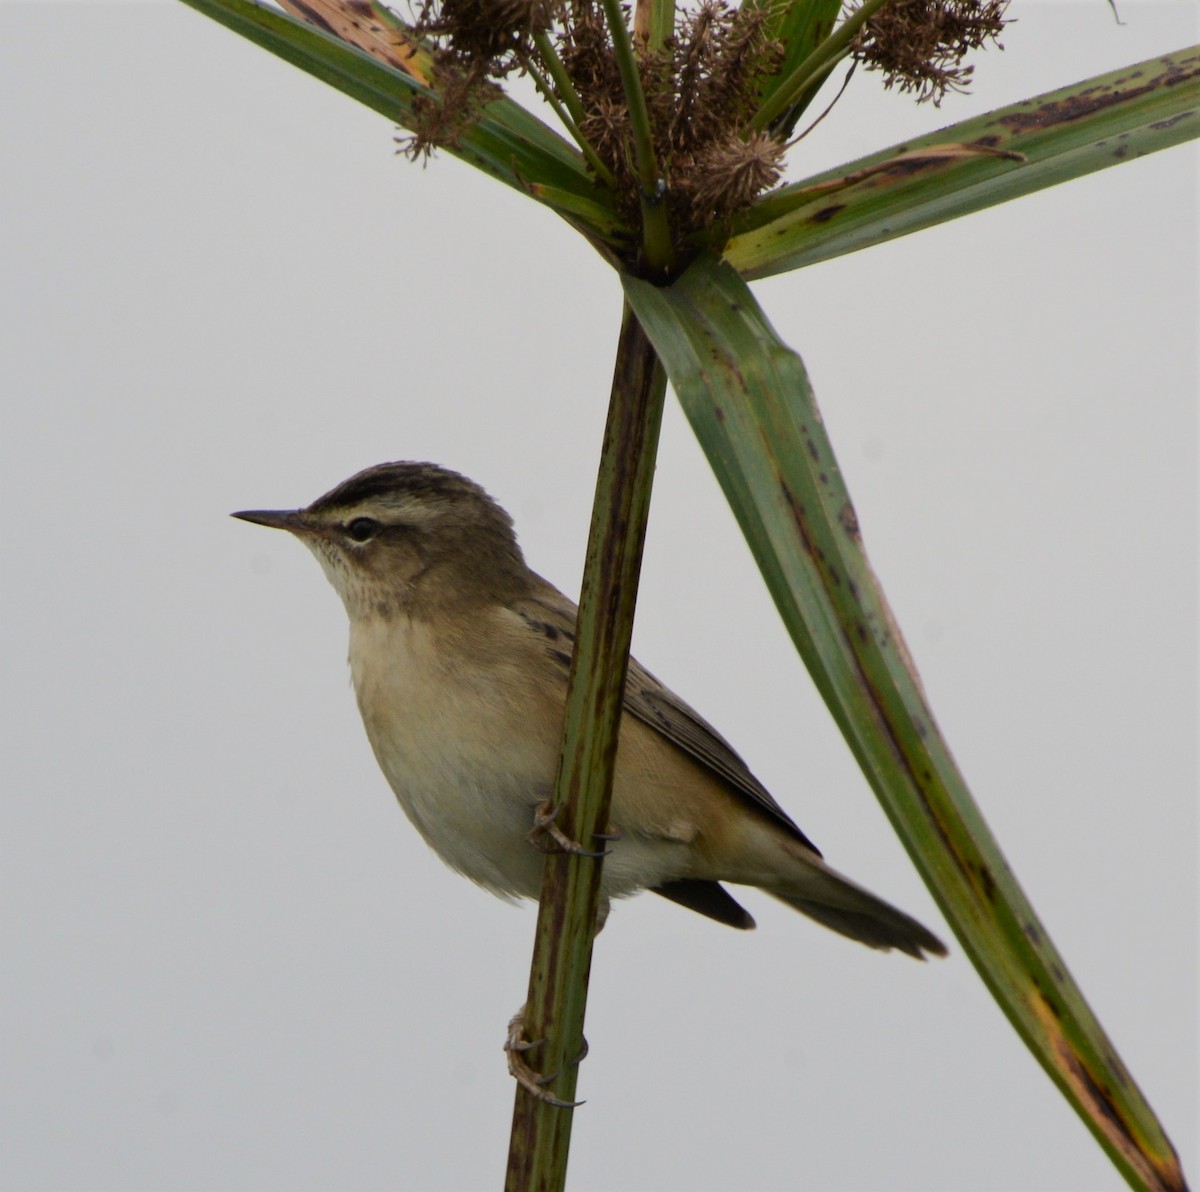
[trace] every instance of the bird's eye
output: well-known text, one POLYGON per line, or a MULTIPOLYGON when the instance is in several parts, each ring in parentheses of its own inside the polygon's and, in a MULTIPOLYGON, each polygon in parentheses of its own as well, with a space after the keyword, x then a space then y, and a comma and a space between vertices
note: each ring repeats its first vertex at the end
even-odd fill
POLYGON ((380 528, 380 524, 374 519, 366 517, 357 517, 349 522, 346 527, 347 534, 355 542, 364 543, 374 537, 380 528))

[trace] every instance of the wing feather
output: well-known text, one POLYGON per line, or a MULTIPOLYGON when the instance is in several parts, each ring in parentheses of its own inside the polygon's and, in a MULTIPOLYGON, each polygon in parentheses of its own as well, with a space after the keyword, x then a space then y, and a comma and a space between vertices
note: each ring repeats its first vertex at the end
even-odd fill
MULTIPOLYGON (((785 827, 802 844, 820 857, 820 852, 757 779, 729 743, 698 713, 631 657, 624 700, 625 710, 660 734, 720 779, 726 788, 785 827)), ((575 635, 577 605, 543 579, 539 588, 520 603, 516 610, 533 630, 546 639, 546 648, 567 673, 575 635)))

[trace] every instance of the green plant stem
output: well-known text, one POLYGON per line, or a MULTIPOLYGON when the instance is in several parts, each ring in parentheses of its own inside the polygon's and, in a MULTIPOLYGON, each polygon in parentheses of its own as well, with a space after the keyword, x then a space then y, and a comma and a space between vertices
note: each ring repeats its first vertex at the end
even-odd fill
POLYGON ((555 93, 555 88, 533 61, 526 56, 522 56, 522 65, 531 77, 542 96, 555 112, 563 125, 575 141, 598 179, 611 189, 616 187, 616 178, 599 157, 595 149, 582 133, 575 119, 555 93))
POLYGON ((553 81, 561 101, 565 106, 576 126, 580 126, 586 116, 581 101, 570 77, 547 32, 543 31, 535 34, 533 40, 540 60, 553 81))
POLYGON ((860 8, 848 16, 836 30, 810 53, 772 93, 755 115, 749 125, 752 131, 762 131, 799 99, 817 77, 831 68, 850 51, 850 44, 857 33, 889 0, 866 0, 860 8))
POLYGON ((664 200, 666 182, 661 174, 655 153, 649 114, 629 31, 622 12, 620 0, 601 0, 612 39, 614 53, 628 106, 633 137, 635 170, 638 181, 643 231, 644 262, 649 274, 657 280, 666 280, 674 265, 674 252, 664 200))
MULTIPOLYGON (((626 305, 620 335, 592 517, 555 795, 558 828, 590 850, 607 827, 619 720, 666 380, 662 367, 640 324, 626 305)), ((552 1077, 547 1091, 564 1102, 574 1100, 578 1064, 584 1051, 583 1024, 603 860, 561 852, 547 855, 525 1015, 525 1038, 545 1041, 525 1054, 529 1063, 552 1077)), ((550 1105, 517 1086, 505 1188, 509 1192, 553 1192, 564 1187, 573 1110, 550 1105)))

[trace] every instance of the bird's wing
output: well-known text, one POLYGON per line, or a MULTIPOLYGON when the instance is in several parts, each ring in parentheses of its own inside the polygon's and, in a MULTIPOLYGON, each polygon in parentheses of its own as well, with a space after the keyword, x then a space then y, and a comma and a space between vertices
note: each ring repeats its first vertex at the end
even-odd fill
MULTIPOLYGON (((800 842, 820 857, 820 852, 751 772, 730 744, 697 712, 630 657, 624 701, 625 710, 655 730, 722 780, 727 788, 784 826, 800 842)), ((565 670, 569 670, 576 621, 577 605, 544 580, 541 586, 516 609, 533 631, 546 638, 546 648, 565 670)))

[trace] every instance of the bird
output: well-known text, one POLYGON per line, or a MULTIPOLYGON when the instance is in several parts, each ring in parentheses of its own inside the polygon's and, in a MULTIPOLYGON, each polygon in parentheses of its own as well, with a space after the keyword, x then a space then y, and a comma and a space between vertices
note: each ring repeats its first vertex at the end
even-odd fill
MULTIPOLYGON (((403 461, 378 464, 359 472, 304 508, 234 512, 240 520, 289 531, 312 551, 344 605, 349 621, 349 664, 358 707, 377 762, 408 818, 431 848, 452 868, 502 898, 539 898, 545 852, 531 844, 531 832, 545 831, 557 765, 577 614, 576 604, 527 565, 508 514, 476 482, 436 464, 403 461)), ((602 927, 612 901, 647 890, 735 929, 752 929, 756 922, 723 884, 758 888, 823 926, 874 949, 899 951, 919 959, 947 953, 942 941, 922 924, 835 870, 716 729, 680 697, 630 657, 620 725, 598 917, 602 927)))

